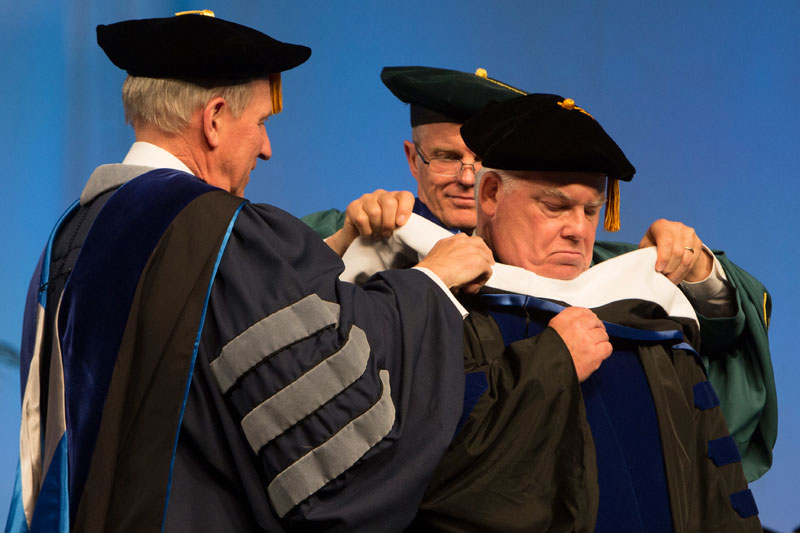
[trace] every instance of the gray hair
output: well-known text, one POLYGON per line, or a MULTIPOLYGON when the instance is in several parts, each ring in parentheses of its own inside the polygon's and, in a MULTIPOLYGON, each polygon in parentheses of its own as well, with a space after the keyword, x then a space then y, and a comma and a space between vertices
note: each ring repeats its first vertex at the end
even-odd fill
POLYGON ((189 126, 192 115, 196 110, 204 107, 208 101, 217 96, 224 98, 234 117, 238 117, 247 106, 252 95, 252 83, 213 87, 204 87, 188 81, 142 77, 129 75, 123 84, 122 95, 126 122, 135 128, 141 126, 154 126, 166 133, 179 133, 189 126))
POLYGON ((479 200, 479 191, 480 183, 484 175, 489 172, 496 174, 502 183, 505 191, 513 191, 520 178, 507 171, 491 168, 485 166, 475 173, 475 178, 474 191, 476 203, 477 204, 479 200))

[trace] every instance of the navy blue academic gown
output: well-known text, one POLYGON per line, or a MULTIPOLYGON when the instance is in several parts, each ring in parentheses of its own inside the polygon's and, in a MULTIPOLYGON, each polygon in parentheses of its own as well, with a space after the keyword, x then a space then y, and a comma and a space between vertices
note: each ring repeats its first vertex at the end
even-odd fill
POLYGON ((63 272, 66 282, 58 313, 48 304, 52 251, 74 237, 57 232, 31 283, 22 361, 23 402, 42 404, 22 416, 30 428, 41 422, 43 439, 29 446, 44 453, 23 457, 9 521, 10 531, 97 531, 206 530, 399 531, 413 518, 429 478, 453 435, 463 395, 462 318, 438 287, 424 274, 411 270, 383 273, 361 288, 337 280, 343 264, 302 222, 272 206, 252 204, 178 171, 160 169, 143 174, 103 197, 103 208, 77 207, 64 220, 92 218, 78 240, 74 267, 63 272))

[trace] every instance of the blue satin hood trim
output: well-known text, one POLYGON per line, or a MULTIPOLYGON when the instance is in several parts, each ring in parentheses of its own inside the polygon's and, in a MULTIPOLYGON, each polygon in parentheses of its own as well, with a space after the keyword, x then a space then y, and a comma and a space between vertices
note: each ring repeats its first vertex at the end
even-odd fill
MULTIPOLYGON (((480 294, 477 298, 481 301, 492 306, 511 307, 540 310, 556 314, 567 308, 566 306, 542 299, 526 295, 516 294, 480 294)), ((660 342, 671 340, 683 341, 683 333, 678 330, 655 331, 633 328, 603 321, 609 335, 615 337, 628 340, 660 342)), ((694 351, 688 343, 682 343, 686 346, 676 345, 682 349, 688 349, 694 351)))

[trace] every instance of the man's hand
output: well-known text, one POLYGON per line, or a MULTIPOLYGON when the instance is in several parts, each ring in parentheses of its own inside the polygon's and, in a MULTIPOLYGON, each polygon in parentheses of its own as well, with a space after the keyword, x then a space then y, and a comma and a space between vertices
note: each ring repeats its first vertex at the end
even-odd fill
POLYGON ((705 280, 710 274, 713 266, 713 259, 704 247, 702 242, 696 234, 694 229, 678 222, 661 219, 652 224, 639 244, 639 248, 656 246, 657 252, 656 271, 662 273, 673 283, 677 285, 682 281, 696 282, 705 280))
POLYGON ((387 191, 379 189, 371 193, 366 194, 349 204, 346 210, 344 224, 341 229, 326 239, 326 243, 341 257, 353 241, 360 236, 367 238, 388 238, 398 228, 406 223, 412 211, 414 203, 414 195, 407 191, 387 191))
POLYGON ((612 346, 604 326, 598 317, 589 309, 578 307, 568 307, 550 320, 548 326, 556 330, 568 348, 573 360, 579 382, 582 382, 590 376, 612 352, 612 346))
POLYGON ((427 256, 417 266, 427 268, 436 274, 447 286, 455 291, 461 291, 469 293, 476 293, 484 285, 491 275, 491 267, 494 263, 493 255, 481 237, 470 237, 464 234, 458 234, 451 237, 438 241, 427 256))

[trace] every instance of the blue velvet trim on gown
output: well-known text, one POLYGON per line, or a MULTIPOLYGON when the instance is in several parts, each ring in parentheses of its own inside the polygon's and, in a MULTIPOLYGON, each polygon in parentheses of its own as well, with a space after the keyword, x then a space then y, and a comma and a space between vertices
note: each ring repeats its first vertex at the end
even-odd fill
POLYGON ((143 269, 162 236, 179 212, 198 196, 217 189, 184 172, 166 169, 158 169, 139 176, 122 186, 106 203, 89 232, 77 261, 64 290, 61 319, 58 325, 64 366, 69 472, 70 522, 74 517, 88 473, 109 384, 135 292, 143 269))
POLYGON ((741 456, 735 443, 731 436, 726 436, 708 441, 708 455, 717 467, 741 461, 741 456))
POLYGON ((693 392, 694 404, 697 409, 704 410, 711 409, 720 405, 720 401, 710 382, 706 381, 705 382, 697 383, 693 388, 693 392))
POLYGON ((743 518, 747 518, 758 515, 758 509, 752 493, 750 489, 747 489, 730 495, 730 501, 735 511, 743 518))

